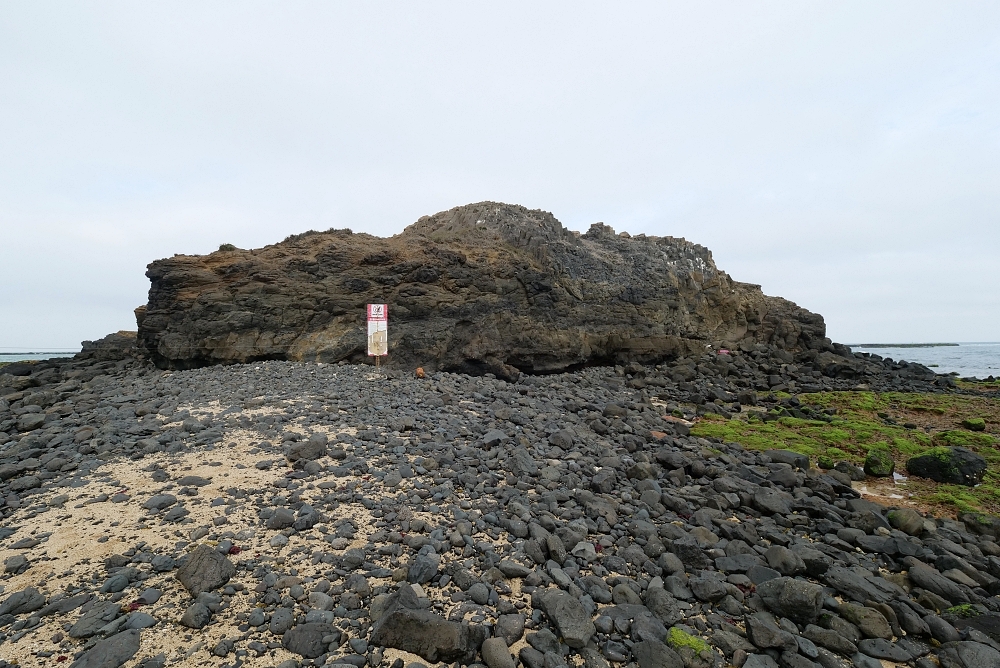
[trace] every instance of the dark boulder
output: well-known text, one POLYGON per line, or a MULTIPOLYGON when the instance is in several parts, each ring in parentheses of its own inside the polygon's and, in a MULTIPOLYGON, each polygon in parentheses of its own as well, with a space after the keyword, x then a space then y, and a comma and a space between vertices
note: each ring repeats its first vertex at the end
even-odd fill
POLYGON ((823 587, 810 582, 789 577, 780 577, 763 583, 757 586, 757 593, 769 610, 780 616, 788 618, 798 623, 806 624, 815 622, 822 608, 824 593, 823 587))
POLYGON ((229 559, 208 545, 199 545, 187 558, 183 566, 178 570, 176 577, 193 597, 203 592, 211 591, 225 584, 235 574, 236 568, 229 559))
POLYGON ((297 625, 284 633, 281 642, 283 647, 291 652, 307 658, 315 658, 327 652, 328 643, 324 643, 324 638, 334 633, 331 624, 315 622, 310 622, 297 625))
POLYGON ((890 477, 894 473, 895 467, 895 463, 888 449, 878 448, 870 451, 865 459, 863 469, 866 475, 877 477, 890 477))
POLYGON ((907 470, 911 475, 930 479, 940 483, 957 484, 973 486, 981 482, 987 467, 986 459, 963 447, 937 447, 923 455, 909 459, 906 464, 907 470))
POLYGON ((483 626, 451 621, 420 607, 420 603, 412 587, 407 585, 391 595, 387 601, 372 630, 370 643, 398 649, 416 654, 431 662, 457 662, 468 663, 472 661, 486 637, 486 630, 483 626))
POLYGON ((100 641, 71 664, 69 668, 118 668, 134 656, 140 648, 140 630, 127 630, 100 641))

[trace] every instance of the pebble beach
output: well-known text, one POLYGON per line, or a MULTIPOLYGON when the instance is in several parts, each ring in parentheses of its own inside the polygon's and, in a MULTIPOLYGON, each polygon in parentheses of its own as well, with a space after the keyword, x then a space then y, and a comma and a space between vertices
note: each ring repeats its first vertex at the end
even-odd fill
MULTIPOLYGON (((602 367, 511 381, 449 373, 375 372, 371 366, 270 362, 165 372, 126 358, 118 361, 53 361, 15 379, 0 407, 3 501, 0 535, 0 666, 281 666, 392 666, 485 665, 489 668, 583 666, 930 666, 933 652, 944 665, 972 665, 965 656, 1000 657, 1000 645, 973 622, 1000 618, 1000 551, 992 526, 926 516, 904 506, 891 511, 858 493, 848 473, 814 469, 807 458, 787 451, 758 452, 688 434, 697 413, 670 399, 683 381, 669 367, 602 367)), ((741 411, 733 396, 713 410, 741 411)), ((734 353, 727 365, 751 359, 734 353)))

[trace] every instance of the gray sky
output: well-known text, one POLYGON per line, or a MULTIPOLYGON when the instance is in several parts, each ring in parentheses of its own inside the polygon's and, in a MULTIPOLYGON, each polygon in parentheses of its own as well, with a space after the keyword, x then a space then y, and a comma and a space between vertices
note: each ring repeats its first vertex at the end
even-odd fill
POLYGON ((95 3, 2 2, 0 9, 0 349, 70 347, 119 329, 135 329, 132 309, 146 301, 145 264, 176 253, 205 253, 224 242, 255 248, 304 230, 343 227, 388 236, 425 214, 488 198, 548 210, 574 230, 602 220, 620 231, 685 237, 711 248, 720 269, 826 316, 830 337, 840 341, 1000 341, 1000 4, 993 2, 658 2, 436 3, 225 2, 95 3))

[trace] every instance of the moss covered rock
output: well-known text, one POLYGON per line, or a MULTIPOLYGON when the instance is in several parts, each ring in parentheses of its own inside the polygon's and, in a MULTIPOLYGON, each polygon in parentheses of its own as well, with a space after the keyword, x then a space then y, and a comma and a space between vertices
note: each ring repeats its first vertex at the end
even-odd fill
POLYGON ((937 447, 931 449, 923 455, 909 459, 906 465, 907 470, 910 474, 943 483, 973 486, 980 483, 987 468, 987 463, 985 459, 977 454, 965 448, 959 447, 937 447))
POLYGON ((864 471, 867 475, 877 477, 888 477, 893 474, 895 467, 895 463, 888 449, 877 448, 869 451, 864 463, 864 471))
POLYGON ((962 420, 962 426, 968 430, 980 432, 985 431, 985 420, 981 418, 969 418, 962 420))

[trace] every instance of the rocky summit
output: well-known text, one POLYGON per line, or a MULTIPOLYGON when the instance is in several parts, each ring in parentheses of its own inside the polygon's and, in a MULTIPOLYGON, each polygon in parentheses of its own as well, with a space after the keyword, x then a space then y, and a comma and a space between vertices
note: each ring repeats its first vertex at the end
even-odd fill
POLYGON ((821 317, 781 298, 764 296, 759 286, 737 282, 716 267, 708 250, 702 246, 672 237, 629 236, 598 222, 585 235, 567 231, 551 213, 487 201, 424 217, 389 239, 338 230, 296 235, 278 244, 255 250, 224 249, 206 256, 176 256, 150 263, 147 274, 151 282, 148 305, 137 309, 139 343, 158 367, 176 369, 260 360, 361 361, 366 356, 365 304, 389 304, 389 364, 513 378, 520 372, 549 373, 595 364, 653 363, 714 348, 751 347, 756 344, 774 345, 790 352, 836 353, 821 317))

